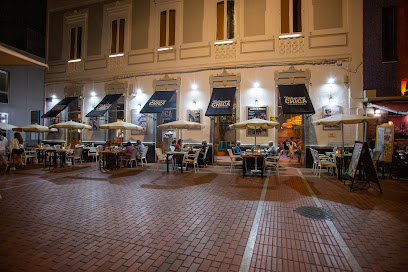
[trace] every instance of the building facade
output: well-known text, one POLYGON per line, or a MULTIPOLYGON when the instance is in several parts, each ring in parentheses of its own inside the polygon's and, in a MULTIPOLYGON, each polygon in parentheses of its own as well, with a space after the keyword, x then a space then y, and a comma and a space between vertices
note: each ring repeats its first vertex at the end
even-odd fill
MULTIPOLYGON (((95 125, 95 129, 81 132, 82 141, 103 142, 117 132, 108 132, 97 129, 98 125, 118 119, 135 122, 141 118, 147 129, 141 135, 131 131, 124 131, 124 139, 139 139, 145 142, 160 142, 164 133, 156 128, 160 123, 175 119, 200 121, 206 127, 201 130, 185 130, 182 135, 185 141, 195 143, 205 140, 215 144, 219 141, 232 141, 239 140, 244 144, 252 144, 255 136, 246 130, 229 131, 224 124, 246 120, 258 110, 267 120, 278 120, 283 124, 282 128, 261 133, 257 139, 257 143, 265 144, 270 140, 281 142, 292 134, 286 130, 295 126, 305 147, 337 145, 341 143, 341 131, 336 128, 313 127, 310 123, 335 109, 345 113, 362 114, 363 71, 362 67, 363 47, 363 1, 341 0, 160 0, 88 1, 68 1, 55 0, 48 2, 47 51, 47 62, 50 68, 45 75, 45 105, 46 111, 66 97, 79 97, 56 117, 62 120, 73 119, 95 125), (279 85, 301 84, 305 86, 315 109, 315 114, 302 114, 299 120, 292 122, 296 116, 283 113, 279 100, 279 85), (232 117, 218 118, 204 116, 215 88, 224 88, 235 87, 234 113, 232 117), (140 114, 141 109, 156 91, 175 91, 171 108, 159 114, 140 114), (110 94, 123 94, 102 117, 86 117, 105 96, 110 94)), ((362 138, 362 126, 345 126, 345 145, 353 145, 354 141, 362 138)), ((54 139, 64 139, 65 134, 53 134, 54 139)), ((55 118, 47 118, 46 125, 55 122, 55 118)))

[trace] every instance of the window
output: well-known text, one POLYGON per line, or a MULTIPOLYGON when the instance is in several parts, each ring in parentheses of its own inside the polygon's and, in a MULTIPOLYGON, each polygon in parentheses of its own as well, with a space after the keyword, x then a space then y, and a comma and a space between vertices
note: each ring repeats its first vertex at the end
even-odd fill
POLYGON ((233 39, 234 37, 234 27, 235 23, 234 10, 234 0, 222 0, 224 1, 217 2, 217 24, 216 39, 218 40, 233 39))
POLYGON ((83 99, 79 98, 77 99, 68 105, 68 120, 70 120, 78 122, 82 122, 81 117, 81 110, 82 100, 83 99))
POLYGON ((396 6, 390 6, 388 7, 384 7, 382 11, 382 56, 383 62, 397 61, 397 23, 396 6))
POLYGON ((124 51, 124 44, 125 24, 125 19, 120 19, 112 21, 111 28, 111 54, 123 53, 124 51))
POLYGON ((1 70, 0 71, 0 103, 7 103, 9 102, 9 98, 8 81, 9 83, 8 76, 8 72, 1 70))
POLYGON ((31 124, 39 124, 40 122, 40 111, 31 111, 31 124))
POLYGON ((75 27, 70 29, 70 60, 79 59, 81 59, 82 36, 82 35, 82 27, 75 27))
MULTIPOLYGON (((111 123, 116 122, 120 120, 124 120, 125 118, 125 97, 122 95, 116 102, 112 104, 111 108, 108 111, 108 123, 111 123)), ((113 130, 109 130, 108 134, 109 138, 110 139, 114 139, 119 136, 116 134, 120 131, 113 130)))
POLYGON ((301 0, 281 0, 281 33, 284 34, 291 33, 302 32, 301 0))
POLYGON ((175 45, 175 10, 171 9, 172 10, 166 10, 161 12, 160 15, 160 47, 171 46, 175 45))

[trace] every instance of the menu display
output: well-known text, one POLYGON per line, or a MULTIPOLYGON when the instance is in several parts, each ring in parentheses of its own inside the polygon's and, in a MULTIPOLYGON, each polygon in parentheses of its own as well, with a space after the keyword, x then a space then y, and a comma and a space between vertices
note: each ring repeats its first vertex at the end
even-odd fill
POLYGON ((384 124, 377 126, 376 141, 376 146, 375 150, 377 151, 381 151, 380 161, 390 162, 391 163, 392 162, 392 158, 394 147, 394 125, 384 124))
MULTIPOLYGON (((249 120, 255 118, 266 120, 268 119, 267 116, 267 107, 247 107, 247 120, 249 120)), ((256 131, 256 135, 259 136, 268 136, 268 130, 266 129, 257 129, 256 131)), ((255 130, 253 129, 247 129, 247 136, 255 135, 255 130)))
POLYGON ((144 128, 140 131, 132 130, 131 133, 133 135, 146 135, 147 133, 147 117, 145 114, 141 114, 139 110, 135 109, 133 109, 131 110, 132 118, 132 124, 135 124, 144 128))
POLYGON ((348 168, 346 172, 347 175, 354 178, 358 165, 360 158, 363 146, 363 142, 355 142, 355 145, 353 151, 352 157, 348 168))

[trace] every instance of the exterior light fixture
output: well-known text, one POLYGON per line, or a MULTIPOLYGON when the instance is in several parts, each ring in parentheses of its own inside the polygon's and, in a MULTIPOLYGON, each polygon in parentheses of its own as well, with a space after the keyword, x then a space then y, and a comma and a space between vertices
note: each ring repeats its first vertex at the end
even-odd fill
POLYGON ((117 57, 125 56, 124 55, 124 53, 117 53, 119 54, 115 54, 109 55, 110 58, 117 57))
POLYGON ((193 90, 196 90, 198 87, 196 83, 193 83, 191 87, 192 87, 193 90))
POLYGON ((68 60, 68 63, 80 62, 82 60, 80 59, 75 59, 71 60, 68 60))
POLYGON ((51 97, 53 98, 51 99, 56 99, 57 98, 55 94, 54 93, 51 97))
POLYGON ((389 121, 388 123, 389 125, 393 125, 393 121, 389 121))
POLYGON ((140 110, 141 107, 141 104, 139 104, 141 103, 137 104, 137 106, 140 110))
POLYGON ((255 82, 253 85, 254 88, 259 88, 260 86, 259 82, 255 82))
POLYGON ((290 34, 286 35, 280 35, 279 37, 280 39, 289 38, 299 37, 303 35, 300 34, 290 34))
POLYGON ((258 106, 258 100, 255 100, 255 106, 258 106))
POLYGON ((381 112, 379 109, 376 109, 375 112, 375 114, 379 115, 381 112))
POLYGON ((142 91, 139 87, 137 90, 137 94, 141 94, 142 92, 142 91))
POLYGON ((92 95, 90 96, 96 96, 96 94, 93 90, 90 94, 92 95))
POLYGON ((335 79, 333 78, 329 78, 328 82, 329 84, 333 84, 335 81, 335 79))
POLYGON ((161 47, 163 48, 158 48, 157 51, 164 51, 173 49, 173 47, 161 47))
POLYGON ((196 105, 196 101, 193 101, 193 106, 195 109, 196 105))
POLYGON ((226 40, 222 41, 218 41, 214 42, 214 46, 215 45, 230 44, 233 43, 233 40, 226 40))

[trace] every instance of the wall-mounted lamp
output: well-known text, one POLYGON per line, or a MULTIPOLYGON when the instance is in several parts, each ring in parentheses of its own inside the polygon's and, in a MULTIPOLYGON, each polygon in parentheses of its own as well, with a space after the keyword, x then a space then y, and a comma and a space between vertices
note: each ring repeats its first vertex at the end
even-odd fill
POLYGON ((328 83, 330 84, 334 84, 335 80, 334 78, 329 78, 328 83))
POLYGON ((198 85, 195 83, 193 83, 191 87, 194 91, 195 90, 198 88, 198 85))
POLYGON ((53 98, 51 99, 56 99, 57 98, 55 94, 54 93, 51 97, 53 98))
POLYGON ((141 107, 141 104, 137 104, 137 106, 140 110, 141 107))
POLYGON ((260 83, 259 82, 255 82, 253 85, 254 88, 259 88, 260 87, 260 83))
POLYGON ((255 100, 255 106, 258 106, 258 100, 255 100))
POLYGON ((96 96, 96 94, 93 90, 90 94, 92 95, 90 96, 96 96))
POLYGON ((196 101, 193 101, 193 107, 196 108, 196 101))
POLYGON ((139 87, 137 90, 137 94, 143 93, 142 92, 142 91, 139 87))

